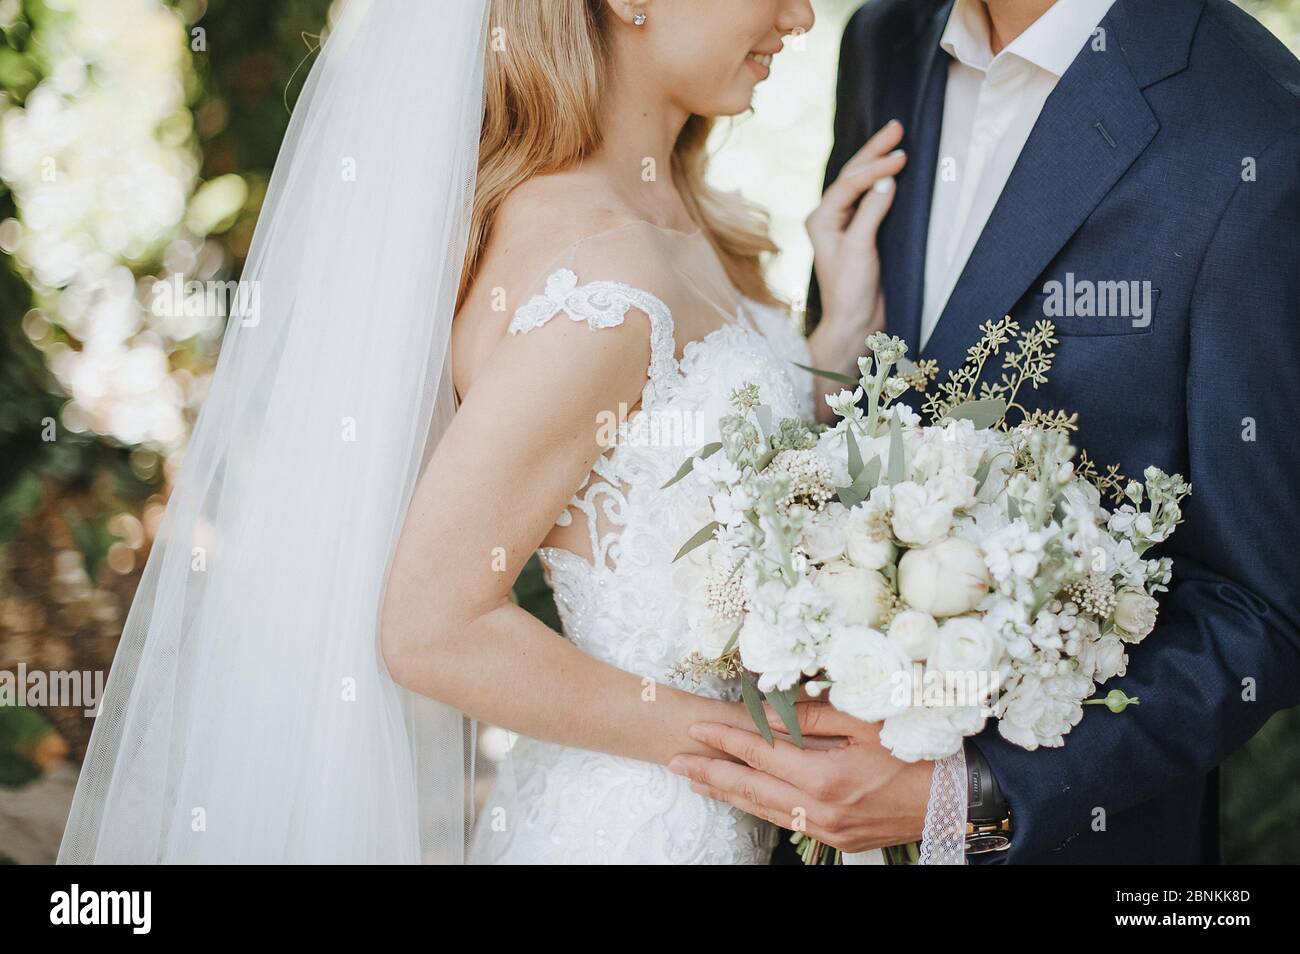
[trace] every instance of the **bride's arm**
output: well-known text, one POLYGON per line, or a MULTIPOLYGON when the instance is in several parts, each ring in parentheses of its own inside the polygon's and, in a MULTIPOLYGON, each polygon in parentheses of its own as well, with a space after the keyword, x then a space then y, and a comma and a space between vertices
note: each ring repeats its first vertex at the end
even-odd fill
MULTIPOLYGON (((402 685, 487 721, 536 738, 663 764, 679 753, 713 751, 690 739, 686 730, 694 721, 746 722, 742 707, 657 685, 650 694, 643 679, 592 658, 511 602, 509 592, 522 566, 544 538, 601 451, 597 441, 598 414, 637 404, 650 356, 648 320, 632 311, 621 326, 596 330, 561 315, 530 334, 504 337, 481 369, 419 483, 394 560, 383 614, 382 651, 392 676, 402 685)), ((493 316, 463 315, 460 320, 491 320, 493 316)))

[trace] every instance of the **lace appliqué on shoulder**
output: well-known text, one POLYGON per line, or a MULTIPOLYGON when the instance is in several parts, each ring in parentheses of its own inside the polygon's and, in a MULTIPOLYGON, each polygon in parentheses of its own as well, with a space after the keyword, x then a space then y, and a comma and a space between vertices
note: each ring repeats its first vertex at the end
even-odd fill
POLYGON ((554 272, 547 280, 544 293, 535 296, 516 312, 509 327, 510 334, 524 334, 543 326, 562 312, 573 321, 584 321, 593 329, 616 327, 623 323, 629 310, 636 308, 648 316, 651 328, 651 354, 646 397, 675 370, 675 346, 672 314, 667 306, 652 294, 618 282, 598 281, 579 286, 577 274, 566 268, 554 272))

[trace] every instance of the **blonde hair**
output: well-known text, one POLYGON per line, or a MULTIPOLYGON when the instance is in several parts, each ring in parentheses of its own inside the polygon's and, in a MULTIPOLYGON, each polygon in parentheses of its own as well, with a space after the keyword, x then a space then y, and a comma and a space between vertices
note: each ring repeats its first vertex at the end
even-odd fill
MULTIPOLYGON (((569 170, 601 146, 600 101, 609 55, 605 0, 493 0, 490 45, 486 52, 485 99, 477 183, 467 254, 457 301, 462 303, 473 282, 502 203, 517 186, 534 177, 569 170), (494 34, 509 38, 505 50, 493 50, 494 34)), ((737 195, 718 192, 706 183, 707 143, 714 120, 692 115, 677 140, 672 157, 673 178, 690 215, 712 243, 737 290, 755 300, 770 303, 776 301, 762 275, 762 255, 777 251, 769 236, 767 216, 737 195)))

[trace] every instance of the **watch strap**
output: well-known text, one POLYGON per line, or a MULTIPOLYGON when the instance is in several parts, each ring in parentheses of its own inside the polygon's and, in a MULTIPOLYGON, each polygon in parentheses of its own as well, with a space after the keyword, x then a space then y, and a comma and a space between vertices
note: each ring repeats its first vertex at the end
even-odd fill
POLYGON ((1010 807, 988 763, 977 746, 968 740, 964 745, 965 760, 967 772, 967 818, 966 851, 968 856, 1009 849, 1012 830, 1010 807))

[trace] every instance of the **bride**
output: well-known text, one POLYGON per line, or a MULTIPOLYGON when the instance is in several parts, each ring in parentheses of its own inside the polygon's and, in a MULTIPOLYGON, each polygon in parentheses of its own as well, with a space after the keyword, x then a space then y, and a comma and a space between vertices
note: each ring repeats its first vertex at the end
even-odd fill
POLYGON ((874 240, 904 161, 897 123, 883 129, 848 166, 809 220, 825 317, 806 340, 764 283, 759 260, 773 249, 760 213, 705 184, 705 144, 714 118, 744 113, 787 35, 813 27, 809 0, 351 0, 326 44, 291 125, 244 276, 261 290, 260 313, 229 328, 217 371, 126 628, 72 807, 61 862, 372 861, 766 863, 777 837, 771 825, 699 795, 664 765, 679 752, 711 753, 686 734, 694 721, 750 722, 724 684, 673 684, 696 576, 674 552, 704 521, 686 481, 664 488, 687 455, 713 439, 733 388, 756 383, 778 417, 815 413, 813 381, 794 362, 848 372, 882 315, 874 240), (562 639, 510 601, 513 581, 533 551, 540 553, 565 626, 562 639), (474 822, 475 719, 519 733, 486 804, 474 822))

